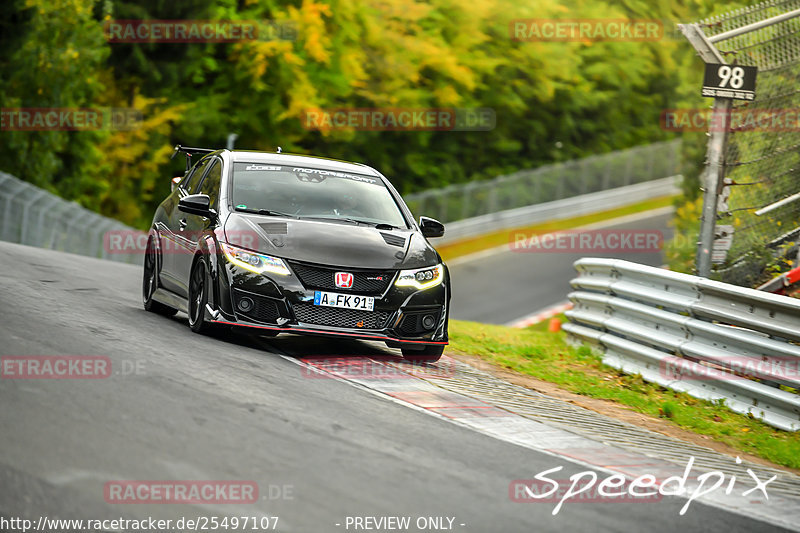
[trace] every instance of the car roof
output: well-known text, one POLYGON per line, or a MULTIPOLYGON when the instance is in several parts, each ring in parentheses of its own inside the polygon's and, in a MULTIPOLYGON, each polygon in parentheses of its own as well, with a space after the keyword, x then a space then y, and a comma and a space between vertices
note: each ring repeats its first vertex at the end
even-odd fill
POLYGON ((327 158, 294 154, 241 150, 229 151, 232 162, 239 162, 267 163, 274 164, 300 166, 355 173, 378 177, 382 177, 376 170, 366 165, 327 158))

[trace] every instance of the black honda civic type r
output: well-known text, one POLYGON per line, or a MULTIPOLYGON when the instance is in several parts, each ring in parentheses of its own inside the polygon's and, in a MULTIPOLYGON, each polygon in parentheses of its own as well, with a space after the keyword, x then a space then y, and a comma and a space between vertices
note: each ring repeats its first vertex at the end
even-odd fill
POLYGON ((417 224, 398 192, 382 174, 366 165, 308 156, 264 152, 196 149, 178 146, 175 153, 186 153, 188 172, 173 181, 173 191, 157 208, 149 234, 144 262, 143 301, 146 310, 170 316, 180 311, 188 313, 190 329, 199 333, 215 325, 249 327, 264 335, 288 333, 347 337, 382 341, 392 347, 400 347, 405 358, 419 362, 438 361, 448 340, 450 285, 448 269, 427 239, 444 235, 443 224, 422 216, 417 224), (191 155, 203 155, 190 169, 191 155))

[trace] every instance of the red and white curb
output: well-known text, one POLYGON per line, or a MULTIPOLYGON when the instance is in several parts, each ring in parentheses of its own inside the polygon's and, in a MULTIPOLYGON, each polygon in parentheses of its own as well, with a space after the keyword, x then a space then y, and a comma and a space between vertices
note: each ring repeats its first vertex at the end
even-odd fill
POLYGON ((504 325, 515 328, 525 328, 540 323, 568 310, 574 306, 571 302, 563 302, 548 307, 504 325))
MULTIPOLYGON (((453 377, 458 366, 464 364, 445 356, 436 364, 424 366, 413 366, 400 360, 344 357, 313 358, 306 360, 279 354, 284 359, 302 367, 302 372, 311 378, 317 372, 322 377, 338 380, 394 402, 499 439, 611 475, 620 474, 631 480, 644 475, 654 476, 659 484, 669 477, 686 475, 686 465, 680 465, 610 445, 555 427, 550 426, 489 403, 436 386, 436 379, 453 377), (367 365, 370 375, 358 376, 348 370, 348 364, 367 365)), ((786 528, 800 531, 800 500, 773 493, 766 496, 760 491, 751 491, 745 495, 742 488, 751 488, 750 479, 740 479, 736 491, 726 491, 726 486, 693 499, 699 502, 786 528)), ((695 466, 691 475, 686 476, 686 494, 677 497, 687 499, 701 484, 697 477, 708 471, 695 466)), ((766 479, 763 474, 756 472, 762 480, 766 479)))

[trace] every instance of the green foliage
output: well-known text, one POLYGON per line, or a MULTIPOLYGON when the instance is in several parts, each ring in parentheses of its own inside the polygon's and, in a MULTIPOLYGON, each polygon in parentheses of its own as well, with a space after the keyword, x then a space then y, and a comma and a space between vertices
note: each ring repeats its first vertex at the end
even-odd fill
MULTIPOLYGON (((99 99, 104 88, 100 77, 109 53, 98 22, 85 2, 80 0, 19 0, 3 7, 3 29, 0 46, 3 52, 0 62, 0 109, 40 107, 76 108, 86 107, 99 99)), ((89 201, 98 185, 87 178, 85 171, 102 157, 96 147, 108 134, 104 131, 85 131, 78 135, 64 131, 1 131, 0 136, 1 169, 64 196, 89 201)))
POLYGON ((512 0, 433 0, 305 0, 292 2, 272 0, 187 0, 15 0, 0 8, 0 46, 10 52, 0 59, 0 106, 5 107, 133 107, 144 114, 138 131, 1 132, 2 169, 130 224, 146 228, 155 205, 169 189, 169 179, 181 171, 181 163, 167 161, 168 146, 175 143, 222 147, 229 132, 238 133, 237 147, 292 151, 365 162, 387 174, 403 193, 461 182, 665 139, 673 135, 660 129, 660 111, 697 100, 699 61, 685 41, 674 37, 668 24, 665 39, 654 42, 526 42, 511 40, 510 21, 531 18, 623 18, 686 21, 707 15, 710 3, 690 0, 653 5, 645 1, 546 0, 529 5, 512 0), (302 123, 307 109, 384 108, 493 108, 497 126, 490 132, 309 130, 302 123), (103 34, 103 22, 114 19, 272 20, 293 26, 297 40, 262 40, 227 43, 110 43, 103 34))
POLYGON ((673 401, 669 401, 662 403, 659 409, 659 415, 662 417, 672 419, 674 418, 678 409, 678 405, 673 401))
POLYGON ((674 230, 673 239, 665 243, 665 258, 670 269, 678 272, 689 273, 694 273, 695 252, 700 228, 700 218, 702 211, 702 197, 696 195, 693 200, 680 199, 672 223, 674 230))

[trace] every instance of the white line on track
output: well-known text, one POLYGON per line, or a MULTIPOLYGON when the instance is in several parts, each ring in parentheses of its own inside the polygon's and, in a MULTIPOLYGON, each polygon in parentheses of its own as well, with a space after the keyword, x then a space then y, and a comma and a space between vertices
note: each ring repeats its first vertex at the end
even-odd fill
MULTIPOLYGON (((341 375, 293 356, 267 344, 263 339, 255 338, 257 344, 284 359, 314 373, 328 374, 331 378, 395 403, 492 437, 533 450, 558 459, 612 475, 621 474, 630 481, 644 471, 657 468, 662 481, 671 475, 680 476, 684 473, 684 467, 636 452, 621 449, 556 427, 550 426, 501 407, 491 405, 466 395, 445 390, 433 382, 410 373, 394 364, 366 357, 374 363, 392 368, 394 373, 408 374, 408 378, 402 380, 370 377, 356 378, 341 375), (626 463, 626 470, 609 466, 602 458, 621 455, 634 460, 626 463), (443 409, 425 405, 425 400, 443 395, 447 402, 460 401, 462 405, 449 405, 443 409), (447 411, 447 407, 463 410, 462 415, 454 414, 447 416, 437 411, 447 411), (492 409, 487 416, 474 416, 484 406, 492 409)), ((766 498, 757 493, 747 496, 716 491, 696 499, 707 505, 790 529, 799 530, 797 520, 800 515, 800 500, 773 494, 771 498, 766 498)), ((686 485, 687 493, 676 497, 686 499, 690 493, 698 488, 698 479, 692 475, 686 485)), ((444 356, 439 363, 460 365, 444 356)))

